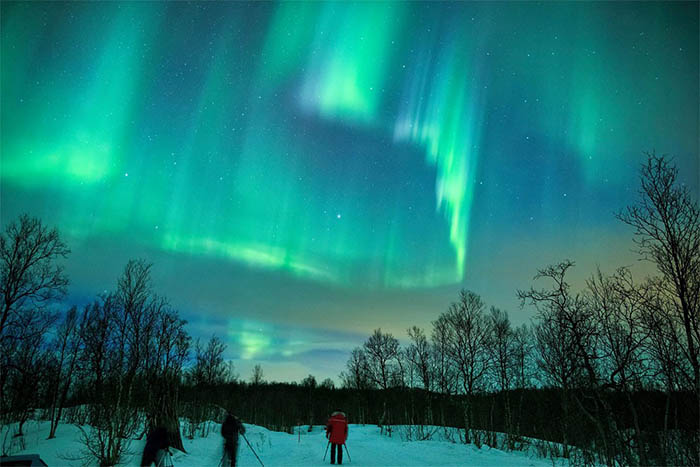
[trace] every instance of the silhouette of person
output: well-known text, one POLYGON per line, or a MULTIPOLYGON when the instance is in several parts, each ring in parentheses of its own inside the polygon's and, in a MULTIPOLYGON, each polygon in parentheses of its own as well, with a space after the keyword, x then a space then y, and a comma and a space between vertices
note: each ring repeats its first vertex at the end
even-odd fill
POLYGON ((223 424, 222 425, 222 435, 224 439, 224 453, 222 465, 227 466, 235 467, 238 448, 239 434, 245 434, 245 428, 239 419, 229 412, 228 412, 223 424))

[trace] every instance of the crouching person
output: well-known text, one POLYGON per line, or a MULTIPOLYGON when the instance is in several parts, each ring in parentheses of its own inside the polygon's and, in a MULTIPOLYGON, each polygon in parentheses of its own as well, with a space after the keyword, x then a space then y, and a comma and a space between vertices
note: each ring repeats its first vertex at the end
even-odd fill
POLYGON ((146 442, 142 456, 141 463, 141 467, 149 467, 154 464, 158 467, 166 465, 173 465, 169 461, 169 449, 168 432, 164 427, 159 426, 151 429, 147 436, 146 442))
POLYGON ((343 445, 345 444, 348 434, 348 423, 345 414, 339 410, 337 410, 331 414, 326 426, 326 436, 331 444, 331 450, 330 463, 335 464, 337 451, 337 463, 342 465, 343 451, 343 445))

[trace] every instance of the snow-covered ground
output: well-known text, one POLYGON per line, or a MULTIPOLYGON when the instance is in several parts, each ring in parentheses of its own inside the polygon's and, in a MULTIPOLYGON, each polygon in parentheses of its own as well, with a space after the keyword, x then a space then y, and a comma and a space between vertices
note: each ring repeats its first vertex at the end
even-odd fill
MULTIPOLYGON (((484 446, 480 449, 472 445, 465 445, 442 440, 418 441, 402 441, 396 431, 393 437, 382 436, 378 427, 371 425, 350 425, 347 445, 351 459, 345 454, 343 464, 360 466, 428 466, 432 465, 489 466, 552 466, 552 459, 538 458, 522 452, 506 452, 484 446)), ((329 464, 330 454, 322 461, 327 442, 322 427, 316 427, 310 432, 304 427, 294 434, 274 432, 258 426, 246 424, 246 436, 265 466, 319 466, 329 464)), ((24 450, 12 454, 38 454, 50 466, 87 465, 81 458, 84 449, 80 441, 81 434, 79 429, 73 425, 63 424, 59 427, 56 439, 48 440, 49 422, 29 422, 25 426, 24 450)), ((222 456, 222 439, 220 435, 220 425, 212 422, 209 434, 206 438, 183 439, 187 454, 174 450, 173 466, 218 466, 222 456)), ((138 466, 145 441, 131 441, 129 450, 133 454, 125 457, 125 465, 138 466)), ((260 465, 241 437, 238 465, 246 466, 260 465)))

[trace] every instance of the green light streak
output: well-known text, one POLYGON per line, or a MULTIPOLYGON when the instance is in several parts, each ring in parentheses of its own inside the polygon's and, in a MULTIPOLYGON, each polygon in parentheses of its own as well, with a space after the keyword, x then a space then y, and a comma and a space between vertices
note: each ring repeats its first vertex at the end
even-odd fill
MULTIPOLYGON (((95 183, 120 172, 122 162, 120 152, 127 137, 127 124, 132 114, 141 74, 143 56, 142 47, 146 31, 155 25, 154 13, 158 6, 136 6, 120 8, 110 27, 105 45, 99 49, 99 55, 90 59, 95 62, 94 71, 86 86, 66 81, 60 84, 68 88, 63 91, 73 97, 66 100, 65 105, 70 107, 71 123, 65 126, 57 124, 55 118, 38 128, 34 125, 27 125, 22 129, 25 134, 11 143, 3 152, 2 178, 8 181, 29 187, 50 184, 95 183)), ((55 112, 50 106, 42 105, 32 120, 39 122, 46 120, 55 112)), ((30 67, 29 63, 19 62, 18 66, 30 67)), ((23 83, 12 83, 19 86, 23 83)))
POLYGON ((478 137, 481 125, 481 112, 478 93, 469 87, 469 83, 474 81, 475 70, 469 67, 469 59, 453 49, 438 61, 442 64, 436 71, 429 67, 428 52, 418 63, 423 65, 408 89, 408 97, 395 126, 395 140, 410 140, 425 147, 427 160, 437 171, 436 191, 437 209, 443 213, 449 223, 449 238, 455 253, 454 279, 459 280, 464 278, 470 219, 478 157, 478 137))
POLYGON ((248 321, 239 322, 233 323, 229 332, 229 338, 235 342, 241 353, 241 359, 246 360, 250 360, 258 358, 264 358, 266 353, 270 350, 274 343, 269 327, 263 323, 248 321))
POLYGON ((192 236, 180 238, 167 235, 163 237, 162 248, 167 251, 185 252, 192 255, 203 255, 228 258, 257 268, 286 271, 296 276, 304 277, 327 282, 338 282, 338 277, 327 270, 320 264, 305 263, 302 259, 297 259, 288 251, 283 248, 262 244, 247 243, 232 241, 221 241, 214 238, 204 238, 192 236))
POLYGON ((318 21, 317 32, 311 50, 319 52, 310 54, 301 94, 302 106, 309 111, 316 112, 324 118, 341 119, 364 124, 375 122, 381 101, 382 89, 385 84, 387 67, 391 60, 391 43, 396 34, 404 8, 403 4, 396 2, 379 2, 375 3, 326 3, 318 21))

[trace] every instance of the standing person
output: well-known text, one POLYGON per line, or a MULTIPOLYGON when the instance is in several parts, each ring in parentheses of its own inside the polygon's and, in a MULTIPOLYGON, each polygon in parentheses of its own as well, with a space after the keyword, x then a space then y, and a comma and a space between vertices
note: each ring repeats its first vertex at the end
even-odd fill
POLYGON ((343 452, 343 445, 344 445, 348 435, 348 424, 346 416, 342 411, 336 409, 328 420, 326 427, 326 436, 331 444, 331 452, 330 463, 335 465, 336 451, 337 449, 337 456, 338 464, 342 464, 343 452))
POLYGON ((239 434, 245 434, 245 428, 239 419, 229 412, 227 412, 227 416, 222 426, 222 435, 224 439, 224 451, 222 463, 223 467, 229 465, 229 461, 231 467, 235 467, 238 447, 238 440, 239 434))

